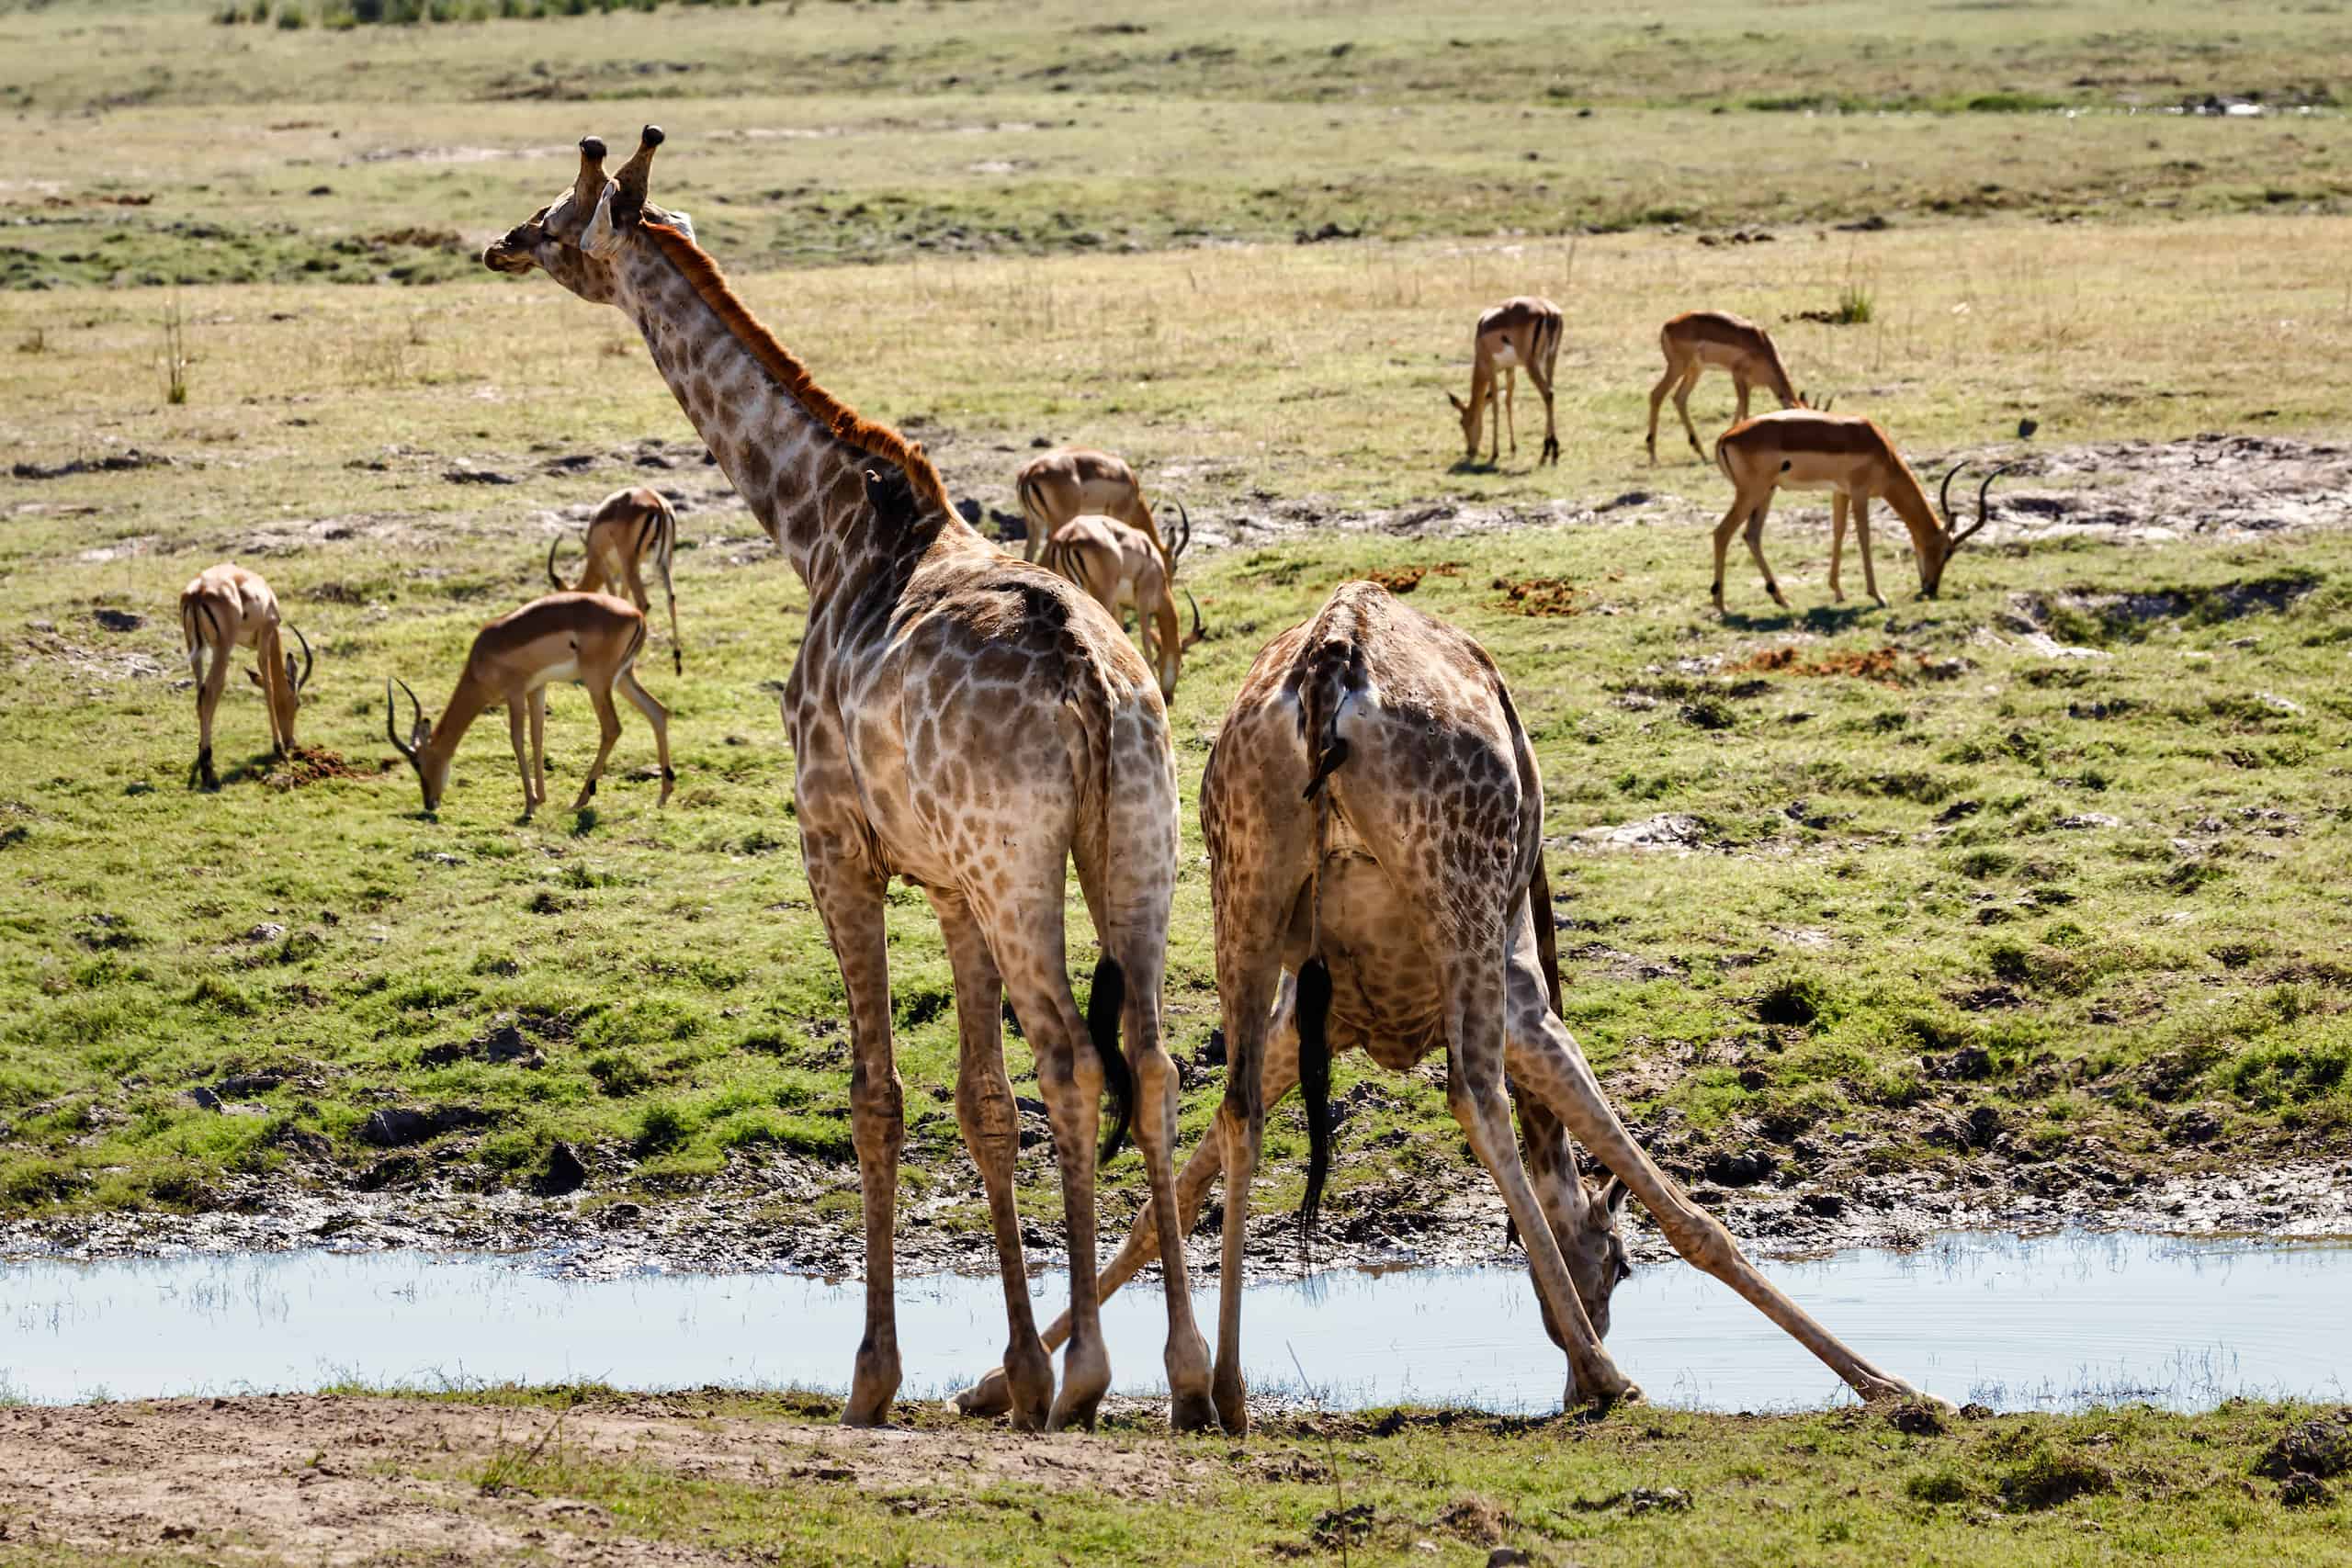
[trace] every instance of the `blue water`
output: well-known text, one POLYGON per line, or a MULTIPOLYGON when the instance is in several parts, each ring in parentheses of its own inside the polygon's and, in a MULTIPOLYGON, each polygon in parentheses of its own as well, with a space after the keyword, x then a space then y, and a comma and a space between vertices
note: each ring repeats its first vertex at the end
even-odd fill
MULTIPOLYGON (((38 1262, 0 1265, 0 1396, 40 1402, 313 1389, 336 1382, 428 1386, 594 1380, 639 1390, 705 1385, 842 1389, 862 1326, 862 1287, 787 1274, 646 1274, 591 1281, 550 1277, 535 1258, 459 1254, 305 1252, 178 1256, 83 1264, 38 1262)), ((2017 1410, 2141 1399, 2199 1409, 2237 1394, 2343 1399, 2352 1382, 2352 1246, 2073 1235, 2034 1239, 1961 1233, 1912 1251, 1854 1250, 1766 1270, 1826 1326, 1881 1366, 1945 1397, 2017 1410)), ((1250 1286, 1243 1321, 1251 1386, 1356 1408, 1407 1400, 1533 1413, 1558 1407, 1564 1360, 1545 1337, 1522 1269, 1330 1272, 1250 1286)), ((1609 1348, 1655 1403, 1718 1410, 1818 1406, 1846 1397, 1836 1378, 1724 1287, 1680 1263, 1645 1266, 1617 1293, 1609 1348)), ((944 1394, 994 1363, 1004 1339, 1001 1298, 994 1278, 936 1277, 901 1281, 899 1329, 909 1396, 944 1394)), ((1104 1311, 1118 1391, 1159 1393, 1164 1314, 1156 1284, 1124 1291, 1104 1311)), ((1064 1304, 1064 1278, 1048 1274, 1033 1282, 1041 1324, 1064 1304)), ((1204 1329, 1214 1329, 1214 1283, 1195 1295, 1204 1329)))

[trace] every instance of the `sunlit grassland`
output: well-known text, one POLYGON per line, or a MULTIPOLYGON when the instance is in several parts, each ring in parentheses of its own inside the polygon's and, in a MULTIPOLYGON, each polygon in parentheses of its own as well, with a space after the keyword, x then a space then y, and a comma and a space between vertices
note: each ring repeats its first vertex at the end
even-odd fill
MULTIPOLYGON (((1284 498, 1334 510, 1431 499, 1584 507, 1639 489, 1659 498, 1578 525, 1424 542, 1325 533, 1202 557, 1187 571, 1212 621, 1175 708, 1187 801, 1225 701, 1262 640, 1365 569, 1453 561, 1413 601, 1472 627, 1502 661, 1547 772, 1574 1026, 1640 1115, 1671 1109, 1685 1153, 1774 1127, 1853 1133, 1876 1168, 1951 1157, 1934 1132, 1957 1103, 1919 1058, 1976 1044, 1996 1066, 1978 1090, 2018 1148, 2056 1154, 2095 1131, 2120 1164, 2195 1163, 2162 1129, 2182 1103, 2211 1103, 2233 1150, 2342 1147, 2346 1097, 2342 651, 2352 544, 2336 536, 1970 551, 1933 606, 1908 603, 1909 567, 1883 529, 1881 569, 1895 608, 1778 616, 1738 566, 1730 623, 1706 614, 1703 531, 1722 482, 1684 453, 1652 470, 1638 447, 1657 321, 1702 298, 1779 321, 1865 278, 1881 304, 1869 326, 1784 328, 1798 378, 1879 415, 1917 455, 2012 450, 2019 414, 2041 420, 2036 446, 2230 428, 2323 429, 2342 409, 2346 314, 2335 220, 2211 220, 2143 230, 1983 224, 1702 251, 1684 238, 1617 236, 1565 243, 1294 246, 1125 257, 942 261, 743 276, 744 291, 831 387, 934 444, 956 494, 1001 507, 1032 435, 1102 441, 1220 521, 1284 498), (1457 382, 1476 307, 1521 288, 1566 303, 1558 470, 1465 468, 1440 386, 1457 382), (2065 622, 2110 657, 2061 666, 1995 636, 2011 593, 2180 590, 2181 613, 2147 623, 2065 622), (1794 635, 1819 649, 1901 649, 1901 683, 1704 672, 1794 635), (1702 853, 1605 854, 1566 835, 1671 810, 1702 820, 1702 853), (1500 609, 1498 576, 1567 578, 1589 613, 1533 621, 1500 609), (1803 994, 1811 1021, 1758 1021, 1767 994, 1803 994), (2212 611, 2251 583, 2285 607, 2212 611), (1969 1011, 1953 999, 1997 985, 2016 1005, 1969 1011), (1673 971, 1631 979, 1614 951, 1673 971)), ((18 693, 0 721, 0 871, 8 886, 0 1201, 11 1209, 214 1202, 234 1172, 316 1171, 296 1132, 364 1168, 356 1127, 378 1103, 469 1104, 491 1118, 435 1151, 458 1186, 519 1183, 560 1137, 590 1150, 599 1192, 696 1185, 730 1162, 805 1161, 828 1217, 851 1217, 839 984, 802 886, 772 683, 787 670, 804 598, 740 510, 688 509, 679 573, 686 675, 652 661, 683 777, 670 811, 651 810, 651 738, 632 714, 596 813, 520 826, 512 759, 494 716, 470 739, 437 821, 423 818, 406 771, 284 791, 266 784, 260 714, 241 684, 222 713, 223 792, 185 790, 194 737, 172 597, 200 565, 235 554, 268 573, 322 656, 301 736, 370 770, 383 760, 381 681, 397 672, 438 704, 475 624, 536 591, 554 508, 648 479, 707 502, 719 482, 623 323, 544 284, 484 280, 435 288, 187 288, 190 400, 164 403, 153 290, 0 294, 0 436, 42 464, 139 447, 175 466, 12 483, 0 591, 18 693), (423 1061, 508 1013, 547 1065, 423 1061), (180 1091, 238 1069, 287 1075, 249 1118, 197 1110, 180 1091), (669 440, 677 468, 631 466, 643 437, 669 440), (449 483, 460 461, 518 478, 510 487, 449 483), (98 604, 148 615, 132 634, 97 627, 98 604)), ((949 1101, 954 1035, 946 964, 918 893, 897 891, 890 918, 913 1189, 968 1180, 949 1101)), ((1342 1144, 1401 1126, 1407 1144, 1339 1177, 1341 1190, 1462 1157, 1435 1083, 1386 1079, 1348 1122, 1342 1144)), ((1189 806, 1167 1002, 1178 1055, 1193 1055, 1216 1021, 1204 874, 1189 806)), ((1826 606, 1820 510, 1781 507, 1767 541, 1801 609, 1826 606)), ((588 755, 585 706, 559 694, 551 725, 559 805, 588 755)), ((1043 1146, 1023 1156, 1038 1217, 1058 1210, 1043 1146)), ((1287 1116, 1273 1130, 1277 1201, 1298 1140, 1287 1116)), ((1188 1133, 1214 1103, 1213 1073, 1187 1093, 1188 1133)), ((1712 432, 1730 400, 1715 381, 1696 400, 1712 432)))

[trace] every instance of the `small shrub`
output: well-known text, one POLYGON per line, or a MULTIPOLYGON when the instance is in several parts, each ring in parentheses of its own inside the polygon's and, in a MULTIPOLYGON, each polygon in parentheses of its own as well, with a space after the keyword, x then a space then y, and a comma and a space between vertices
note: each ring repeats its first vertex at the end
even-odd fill
POLYGON ((606 1053, 589 1058, 585 1068, 605 1096, 617 1099, 633 1097, 652 1088, 656 1081, 653 1074, 633 1056, 621 1053, 606 1053))
POLYGON ((1793 1027, 1812 1027, 1829 1011, 1831 999, 1826 987, 1819 978, 1808 974, 1792 974, 1776 978, 1756 1000, 1756 1015, 1759 1021, 1771 1025, 1793 1027))
POLYGON ((1867 324, 1874 318, 1874 297, 1871 291, 1861 284, 1849 282, 1841 290, 1834 314, 1837 324, 1867 324))
POLYGON ((640 1158, 671 1152, 685 1143, 693 1132, 691 1122, 676 1108, 667 1103, 658 1103, 647 1108, 639 1119, 639 1129, 632 1144, 633 1152, 640 1158))

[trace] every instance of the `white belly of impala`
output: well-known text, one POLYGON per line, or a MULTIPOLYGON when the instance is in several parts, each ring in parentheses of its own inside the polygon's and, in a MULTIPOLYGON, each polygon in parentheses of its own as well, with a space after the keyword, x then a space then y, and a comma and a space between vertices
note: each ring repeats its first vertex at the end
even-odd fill
POLYGON ((541 672, 533 682, 531 689, 536 690, 548 684, 575 681, 580 678, 578 662, 575 658, 549 667, 541 672))
POLYGON ((1497 368, 1517 367, 1518 362, 1515 351, 1510 344, 1506 344, 1494 350, 1490 357, 1492 366, 1497 368))

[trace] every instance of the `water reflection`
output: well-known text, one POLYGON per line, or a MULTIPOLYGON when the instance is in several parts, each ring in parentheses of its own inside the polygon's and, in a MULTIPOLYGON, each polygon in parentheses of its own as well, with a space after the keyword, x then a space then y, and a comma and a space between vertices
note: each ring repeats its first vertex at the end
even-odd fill
MULTIPOLYGON (((863 1323, 860 1286, 798 1276, 639 1274, 596 1281, 549 1277, 539 1259, 440 1253, 189 1255, 89 1264, 30 1263, 0 1267, 0 1395, 38 1401, 318 1388, 342 1382, 424 1385, 594 1380, 634 1388, 726 1385, 841 1388, 863 1323)), ((2342 1335, 2352 1247, 2117 1235, 2007 1236, 1956 1233, 1911 1252, 1856 1250, 1768 1269, 1793 1298, 1871 1359, 1946 1397, 2015 1410, 2138 1400, 2198 1409, 2235 1395, 2344 1398, 2352 1349, 2342 1335)), ((1253 1387, 1311 1393, 1338 1407, 1419 1401, 1532 1413, 1556 1408, 1565 1372, 1516 1265, 1443 1270, 1336 1271, 1252 1286, 1246 1319, 1253 1387)), ((1836 1378, 1726 1290, 1684 1266, 1663 1263, 1640 1269, 1617 1295, 1610 1348, 1655 1401, 1705 1409, 1819 1406, 1846 1397, 1836 1378)), ((1003 1337, 1001 1295, 994 1279, 934 1277, 901 1282, 900 1333, 910 1395, 943 1394, 995 1359, 1003 1337)), ((1121 1392, 1159 1393, 1162 1314, 1156 1289, 1120 1295, 1104 1313, 1121 1392)), ((1035 1284, 1041 1314, 1059 1310, 1066 1282, 1050 1274, 1035 1284)))

